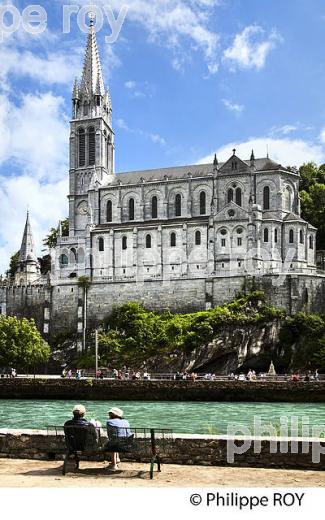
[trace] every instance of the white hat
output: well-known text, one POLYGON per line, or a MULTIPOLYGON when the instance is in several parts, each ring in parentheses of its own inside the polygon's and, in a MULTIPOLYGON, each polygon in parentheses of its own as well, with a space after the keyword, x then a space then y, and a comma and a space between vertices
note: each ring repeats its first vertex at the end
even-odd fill
POLYGON ((116 407, 111 408, 107 413, 110 414, 112 414, 120 418, 122 418, 124 413, 122 410, 116 407))
POLYGON ((72 411, 73 413, 77 412, 81 415, 84 415, 86 412, 86 408, 82 405, 81 404, 74 406, 74 407, 72 411))

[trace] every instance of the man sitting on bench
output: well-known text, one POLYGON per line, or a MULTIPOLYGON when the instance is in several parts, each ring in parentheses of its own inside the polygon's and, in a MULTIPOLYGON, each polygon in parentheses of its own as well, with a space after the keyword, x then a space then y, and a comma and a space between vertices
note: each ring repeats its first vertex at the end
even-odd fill
POLYGON ((96 446, 98 441, 98 437, 97 432, 95 427, 92 423, 85 419, 86 410, 83 405, 80 404, 75 406, 72 411, 73 413, 73 418, 65 422, 64 427, 65 434, 70 448, 72 448, 74 445, 76 450, 82 451, 88 447, 96 446), (84 431, 84 434, 81 433, 84 431))
POLYGON ((129 422, 125 419, 123 419, 124 412, 120 409, 116 407, 112 407, 108 412, 107 428, 108 442, 106 448, 111 454, 111 462, 108 467, 109 470, 116 471, 119 469, 118 464, 120 462, 119 455, 119 451, 129 451, 130 446, 130 442, 133 438, 130 428, 129 422))

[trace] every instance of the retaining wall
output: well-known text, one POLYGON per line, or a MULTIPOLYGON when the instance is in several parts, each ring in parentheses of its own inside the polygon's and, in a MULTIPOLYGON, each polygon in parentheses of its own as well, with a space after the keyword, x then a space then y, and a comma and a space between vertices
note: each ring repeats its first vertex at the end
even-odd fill
MULTIPOLYGON (((250 438, 236 437, 236 439, 224 436, 212 436, 175 434, 170 452, 166 455, 162 454, 162 463, 168 463, 188 465, 225 466, 252 467, 270 467, 318 470, 325 470, 325 440, 300 438, 296 439, 276 438, 270 439, 254 437, 250 438), (244 453, 235 455, 233 463, 227 460, 227 449, 235 441, 239 448, 245 441, 247 445, 244 453), (320 451, 319 462, 313 462, 320 451)), ((0 430, 0 458, 34 459, 41 460, 62 460, 65 452, 64 435, 47 435, 47 431, 27 430, 0 430)), ((135 461, 139 460, 146 462, 150 458, 140 458, 131 454, 123 454, 123 460, 135 461)), ((104 456, 86 457, 92 460, 104 460, 104 456)), ((104 436, 101 440, 104 444, 106 440, 104 436)))
POLYGON ((2 378, 0 382, 0 399, 75 399, 79 401, 86 400, 165 401, 214 401, 287 402, 325 402, 325 381, 317 382, 282 382, 260 381, 251 382, 241 381, 144 381, 97 380, 35 379, 22 378, 11 379, 2 378))

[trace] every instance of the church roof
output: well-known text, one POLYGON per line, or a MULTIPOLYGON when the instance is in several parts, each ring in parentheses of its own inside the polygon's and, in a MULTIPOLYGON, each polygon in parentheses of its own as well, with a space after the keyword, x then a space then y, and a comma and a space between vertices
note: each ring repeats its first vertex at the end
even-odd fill
MULTIPOLYGON (((111 185, 126 184, 136 184, 145 181, 145 182, 162 181, 168 178, 169 180, 186 178, 189 174, 194 177, 207 176, 214 174, 214 167, 212 163, 207 164, 201 164, 180 166, 155 169, 139 171, 123 172, 117 174, 115 179, 111 185)), ((260 172, 264 171, 277 170, 284 167, 268 158, 261 158, 259 159, 255 159, 255 170, 260 172)), ((227 163, 219 163, 219 171, 225 164, 227 163)), ((250 160, 245 160, 244 163, 250 166, 250 160)))
POLYGON ((88 96, 97 95, 105 96, 105 90, 97 42, 96 33, 95 33, 93 20, 91 20, 90 25, 86 50, 84 64, 83 73, 80 86, 80 93, 88 96))
POLYGON ((27 212, 26 222, 22 242, 20 250, 20 255, 19 259, 21 263, 22 262, 33 260, 37 260, 35 253, 35 246, 31 226, 29 216, 29 212, 27 212))

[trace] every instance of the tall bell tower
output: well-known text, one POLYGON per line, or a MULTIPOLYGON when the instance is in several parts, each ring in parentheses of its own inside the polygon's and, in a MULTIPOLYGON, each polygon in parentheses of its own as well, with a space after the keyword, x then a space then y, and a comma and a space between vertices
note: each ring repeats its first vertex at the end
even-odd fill
POLYGON ((112 106, 109 90, 105 88, 94 26, 94 19, 91 17, 83 70, 81 81, 75 80, 72 97, 72 119, 70 123, 70 177, 69 200, 69 236, 84 234, 87 223, 91 220, 96 221, 96 216, 88 198, 90 192, 102 185, 108 185, 114 178, 114 133, 112 127, 112 106))

